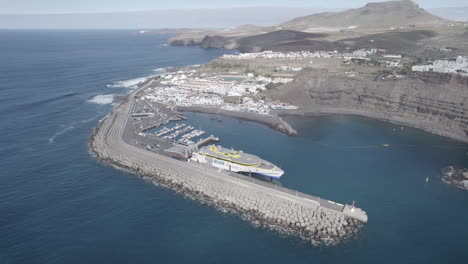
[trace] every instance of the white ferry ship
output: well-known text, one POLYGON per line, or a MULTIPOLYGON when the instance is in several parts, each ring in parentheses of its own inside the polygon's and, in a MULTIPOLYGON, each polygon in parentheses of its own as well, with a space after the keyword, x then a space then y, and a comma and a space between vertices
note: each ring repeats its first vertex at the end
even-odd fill
POLYGON ((241 151, 226 149, 220 146, 210 145, 201 148, 199 151, 192 154, 191 160, 204 164, 207 164, 220 169, 237 172, 253 173, 276 179, 279 179, 285 173, 279 167, 254 155, 245 153, 241 151))

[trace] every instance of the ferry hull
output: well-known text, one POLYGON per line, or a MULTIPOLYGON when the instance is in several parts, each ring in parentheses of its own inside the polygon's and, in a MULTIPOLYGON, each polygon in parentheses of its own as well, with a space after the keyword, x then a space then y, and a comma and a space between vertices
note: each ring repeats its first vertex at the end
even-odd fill
POLYGON ((236 172, 251 173, 259 175, 276 179, 280 179, 284 172, 284 171, 277 167, 273 165, 273 169, 263 169, 258 167, 252 166, 245 166, 227 161, 219 159, 212 157, 208 157, 197 153, 193 153, 191 160, 217 168, 228 171, 236 172))

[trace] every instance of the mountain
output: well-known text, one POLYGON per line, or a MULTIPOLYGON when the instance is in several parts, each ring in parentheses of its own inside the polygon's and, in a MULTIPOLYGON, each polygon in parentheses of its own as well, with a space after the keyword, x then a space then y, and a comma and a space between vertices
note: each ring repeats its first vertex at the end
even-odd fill
MULTIPOLYGON (((320 27, 330 27, 334 25, 318 21, 323 18, 328 19, 334 15, 346 17, 348 13, 359 13, 360 11, 349 10, 342 13, 331 13, 344 10, 345 9, 319 8, 279 7, 269 7, 260 6, 256 7, 250 7, 183 9, 174 9, 124 12, 102 13, 50 14, 0 14, 0 28, 5 29, 120 29, 128 28, 135 29, 174 28, 230 28, 245 24, 254 24, 258 26, 271 26, 289 20, 292 24, 296 23, 294 18, 301 16, 299 20, 310 19, 316 21, 320 27), (311 14, 322 13, 314 18, 311 14)), ((438 8, 428 9, 431 13, 448 19, 459 20, 468 20, 468 7, 454 7, 452 8, 438 8)), ((341 27, 348 27, 355 19, 348 18, 347 23, 339 23, 339 17, 329 21, 341 27)), ((366 9, 371 9, 375 6, 390 5, 385 3, 370 4, 366 9)), ((419 8, 419 12, 428 19, 431 15, 419 8)), ((402 21, 401 17, 395 16, 397 22, 402 21)), ((409 7, 418 10, 417 6, 409 7)), ((366 12, 364 7, 359 9, 366 12)), ((373 17, 370 22, 375 21, 373 17)), ((386 7, 391 9, 395 7, 386 7)))
POLYGON ((435 16, 421 8, 416 3, 408 0, 370 3, 360 8, 336 12, 326 12, 296 18, 283 23, 268 27, 260 27, 248 26, 225 30, 218 30, 191 32, 179 35, 169 40, 171 45, 199 45, 204 48, 214 48, 237 49, 243 52, 256 52, 265 50, 286 51, 306 50, 310 51, 321 50, 346 50, 370 47, 390 50, 394 52, 405 52, 416 51, 418 45, 429 39, 434 39, 439 34, 433 30, 435 26, 448 25, 454 22, 435 16))
POLYGON ((410 0, 404 0, 400 1, 394 1, 374 3, 370 3, 360 8, 347 10, 340 12, 328 12, 299 17, 283 23, 278 26, 284 29, 289 29, 305 31, 311 31, 315 28, 380 28, 394 28, 404 26, 413 25, 417 26, 446 24, 447 20, 443 19, 432 14, 421 8, 414 2, 410 0))

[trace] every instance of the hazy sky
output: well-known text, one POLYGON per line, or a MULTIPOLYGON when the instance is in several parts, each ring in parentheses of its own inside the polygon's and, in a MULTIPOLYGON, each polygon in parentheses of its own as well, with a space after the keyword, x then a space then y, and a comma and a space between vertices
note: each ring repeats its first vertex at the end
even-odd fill
MULTIPOLYGON (((181 8, 204 8, 227 7, 252 6, 280 6, 303 7, 334 8, 346 8, 359 7, 369 2, 383 2, 380 0, 329 0, 325 1, 309 0, 212 0, 194 0, 190 1, 186 0, 0 0, 0 14, 23 14, 27 13, 32 14, 43 13, 88 13, 147 10, 181 8)), ((426 8, 464 6, 468 6, 467 0, 417 0, 418 4, 422 7, 426 8)))

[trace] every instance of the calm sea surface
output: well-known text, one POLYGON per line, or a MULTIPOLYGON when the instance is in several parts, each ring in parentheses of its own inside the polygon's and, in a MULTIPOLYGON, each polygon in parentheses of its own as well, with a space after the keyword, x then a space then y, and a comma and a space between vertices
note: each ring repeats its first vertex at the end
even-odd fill
POLYGON ((135 175, 119 171, 95 161, 87 152, 87 140, 93 128, 112 108, 111 102, 113 95, 126 94, 134 84, 148 76, 160 72, 159 68, 203 63, 222 55, 225 51, 163 46, 168 36, 139 34, 129 31, 0 31, 0 263, 282 263, 468 263, 468 192, 440 182, 440 167, 455 164, 468 166, 468 145, 410 128, 363 118, 339 116, 288 119, 299 132, 298 137, 288 137, 262 125, 226 117, 217 117, 221 122, 206 114, 188 113, 188 123, 222 138, 220 144, 256 154, 281 166, 286 172, 281 181, 281 185, 343 203, 355 202, 369 214, 369 222, 358 239, 336 248, 316 248, 255 227, 236 216, 223 213, 138 179, 135 175))

